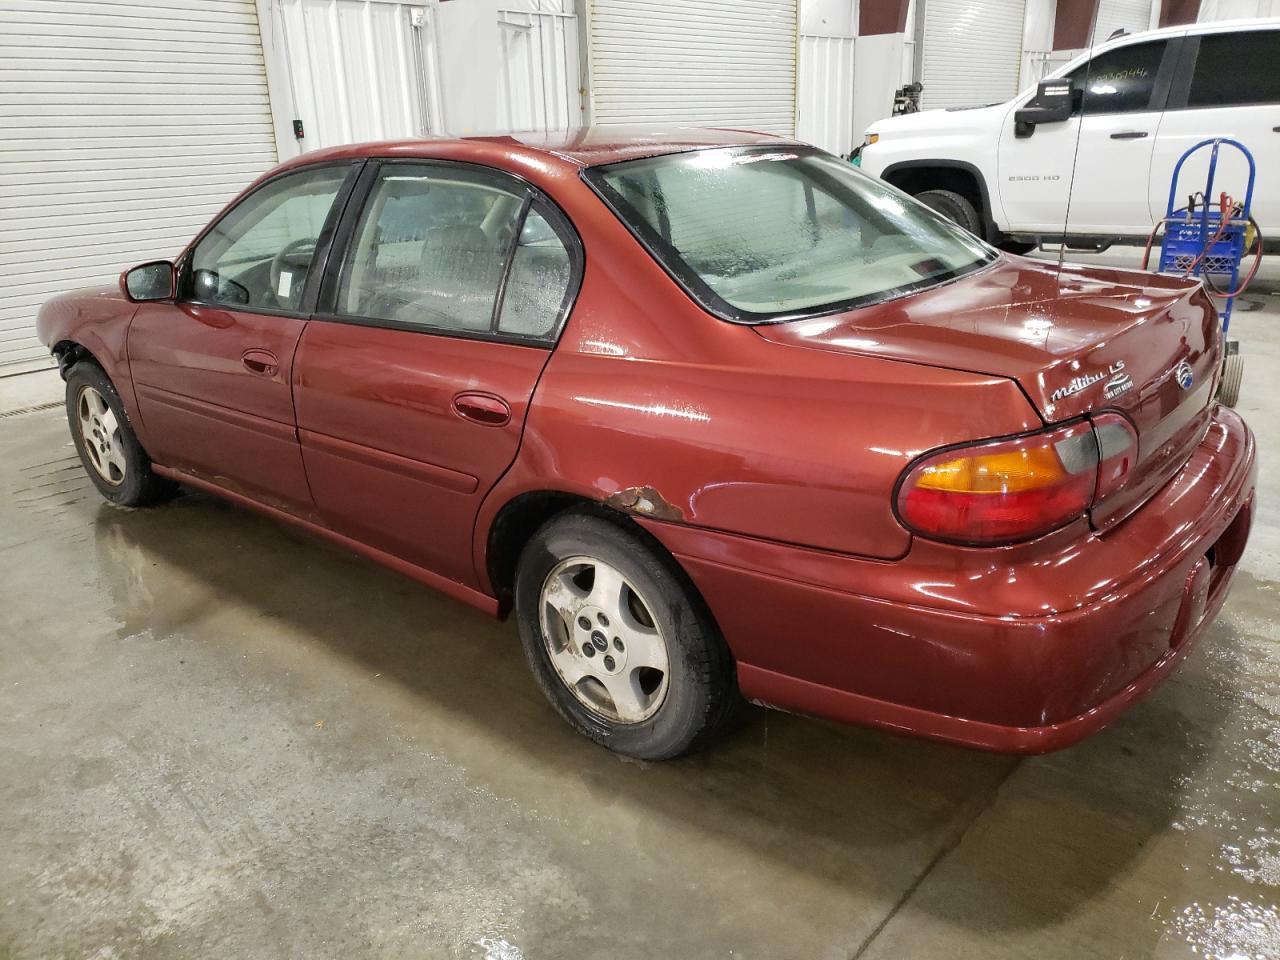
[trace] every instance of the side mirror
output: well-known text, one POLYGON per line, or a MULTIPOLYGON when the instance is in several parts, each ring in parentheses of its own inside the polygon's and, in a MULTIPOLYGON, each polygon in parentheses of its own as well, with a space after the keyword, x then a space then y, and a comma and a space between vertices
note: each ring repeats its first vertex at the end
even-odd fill
POLYGON ((1071 79, 1062 78, 1054 80, 1042 80, 1038 85, 1036 94, 1022 107, 1015 112, 1015 136, 1022 138, 1031 136, 1037 124, 1066 121, 1072 114, 1080 97, 1079 92, 1074 90, 1071 79))
POLYGON ((247 305, 250 301, 250 292, 245 286, 208 269, 196 269, 193 274, 193 289, 196 300, 208 303, 222 303, 234 305, 247 305))
POLYGON ((175 266, 169 261, 162 260, 143 264, 126 271, 122 276, 121 281, 122 290, 129 300, 135 302, 146 302, 167 300, 174 297, 176 288, 175 266))

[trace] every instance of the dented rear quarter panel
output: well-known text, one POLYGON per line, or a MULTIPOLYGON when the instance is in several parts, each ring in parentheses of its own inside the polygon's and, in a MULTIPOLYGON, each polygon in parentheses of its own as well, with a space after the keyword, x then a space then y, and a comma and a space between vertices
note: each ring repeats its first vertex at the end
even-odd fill
POLYGON ((751 328, 716 319, 691 301, 583 184, 544 184, 575 220, 587 254, 582 287, 563 335, 536 388, 516 461, 487 497, 476 524, 476 568, 484 572, 486 534, 502 506, 521 494, 552 489, 589 498, 634 514, 696 527, 886 560, 905 556, 912 539, 892 513, 892 490, 904 467, 919 453, 940 445, 1037 429, 1043 423, 1017 384, 1008 378, 948 370, 884 358, 831 354, 769 342, 751 328))

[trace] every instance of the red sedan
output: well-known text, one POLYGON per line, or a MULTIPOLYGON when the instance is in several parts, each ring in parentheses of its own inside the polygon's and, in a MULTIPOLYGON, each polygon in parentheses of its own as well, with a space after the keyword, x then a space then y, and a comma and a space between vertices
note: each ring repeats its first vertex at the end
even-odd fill
POLYGON ((1002 254, 890 187, 815 149, 785 140, 715 130, 641 136, 599 130, 537 141, 507 137, 369 144, 309 153, 268 173, 225 209, 176 259, 132 268, 116 287, 65 294, 42 307, 38 330, 64 370, 70 429, 89 475, 107 500, 130 506, 158 502, 186 483, 312 530, 496 616, 514 610, 528 663, 551 703, 578 731, 617 751, 644 758, 670 758, 708 739, 739 699, 1001 751, 1036 752, 1063 747, 1100 728, 1171 672, 1221 606, 1249 533, 1255 483, 1254 438, 1239 416, 1214 402, 1223 346, 1216 314, 1199 284, 1131 271, 1055 266, 1002 254))

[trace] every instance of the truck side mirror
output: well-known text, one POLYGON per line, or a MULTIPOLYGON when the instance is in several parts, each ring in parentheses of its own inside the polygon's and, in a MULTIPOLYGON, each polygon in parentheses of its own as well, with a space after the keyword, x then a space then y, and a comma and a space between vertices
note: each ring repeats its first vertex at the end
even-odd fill
POLYGON ((1081 92, 1074 90, 1071 79, 1062 78, 1040 81, 1035 95, 1022 107, 1015 112, 1015 135, 1020 138, 1031 137, 1037 124, 1065 121, 1071 116, 1081 96, 1081 92))

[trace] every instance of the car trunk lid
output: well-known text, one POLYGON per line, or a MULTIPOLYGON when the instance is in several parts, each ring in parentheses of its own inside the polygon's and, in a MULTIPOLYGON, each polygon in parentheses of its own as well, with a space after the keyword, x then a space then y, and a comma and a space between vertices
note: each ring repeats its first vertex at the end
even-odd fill
POLYGON ((1123 412, 1138 430, 1138 458, 1126 484, 1092 510, 1094 526, 1104 528, 1120 520, 1160 488, 1185 462, 1207 428, 1220 361, 1221 340, 1217 315, 1198 283, 1136 271, 1068 265, 1063 268, 1023 258, 1005 257, 987 269, 916 295, 844 313, 755 327, 761 337, 785 345, 880 356, 969 372, 1010 377, 1017 382, 1047 424, 1108 410, 1123 412))

